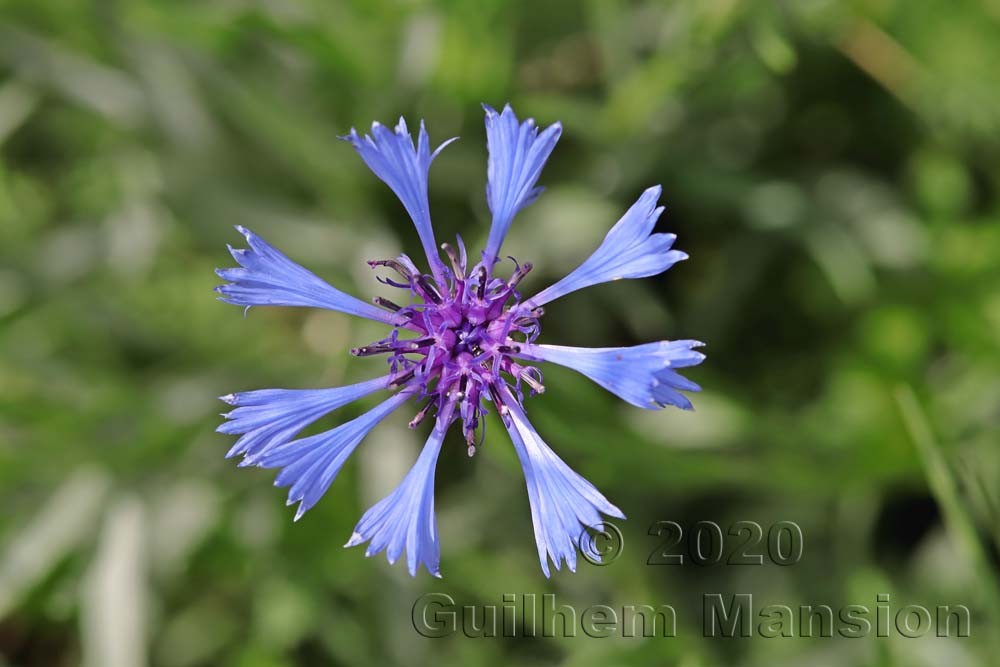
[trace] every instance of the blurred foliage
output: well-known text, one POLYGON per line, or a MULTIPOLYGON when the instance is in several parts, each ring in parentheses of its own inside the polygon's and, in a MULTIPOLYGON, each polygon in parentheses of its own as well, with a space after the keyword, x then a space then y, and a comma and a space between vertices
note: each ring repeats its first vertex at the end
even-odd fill
POLYGON ((444 0, 437 2, 282 0, 129 1, 4 0, 0 10, 0 504, 0 666, 127 665, 271 667, 344 664, 527 665, 995 665, 1000 478, 1000 85, 1000 4, 995 0, 813 0, 779 3, 444 0), (485 142, 480 104, 508 101, 522 114, 565 124, 564 136, 542 178, 549 191, 516 220, 506 250, 536 266, 527 289, 542 287, 576 265, 645 186, 662 182, 668 209, 661 224, 692 257, 660 278, 599 286, 552 304, 543 322, 545 342, 602 346, 690 336, 708 342, 708 361, 689 375, 704 386, 695 413, 639 411, 559 368, 546 371, 547 392, 527 406, 548 443, 627 512, 624 553, 613 565, 543 578, 538 568, 524 486, 516 459, 495 424, 481 455, 469 460, 457 439, 441 461, 437 494, 444 580, 417 577, 341 546, 364 509, 398 482, 420 443, 402 413, 371 435, 320 505, 296 524, 266 471, 240 470, 222 458, 231 438, 215 434, 220 393, 272 386, 329 386, 373 375, 380 362, 349 358, 347 347, 379 337, 380 328, 331 313, 257 308, 247 316, 213 298, 214 268, 230 264, 224 244, 240 241, 231 225, 245 223, 328 280, 361 296, 379 293, 363 260, 418 248, 410 223, 392 195, 336 136, 374 119, 425 118, 434 141, 461 134, 431 169, 431 198, 439 239, 461 232, 473 248, 486 239, 485 142), (410 626, 412 602, 424 591, 447 591, 463 604, 499 604, 503 593, 555 592, 567 605, 673 603, 681 620, 676 639, 421 639, 410 626), (699 596, 713 592, 751 592, 765 603, 874 604, 876 593, 891 593, 895 604, 967 604, 973 612, 970 639, 703 639, 699 596), (803 562, 790 567, 645 567, 657 539, 644 533, 660 520, 798 521, 806 535, 803 562))

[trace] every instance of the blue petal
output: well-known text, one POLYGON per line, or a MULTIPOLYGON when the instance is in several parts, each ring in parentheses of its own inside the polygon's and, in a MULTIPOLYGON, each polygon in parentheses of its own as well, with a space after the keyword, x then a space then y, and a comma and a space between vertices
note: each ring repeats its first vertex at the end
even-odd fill
POLYGON ((626 278, 638 278, 656 275, 664 271, 677 262, 688 258, 685 252, 670 249, 676 238, 673 234, 651 233, 664 208, 656 206, 662 189, 658 186, 647 189, 608 233, 599 248, 577 268, 561 280, 525 302, 529 306, 538 306, 552 301, 571 292, 596 284, 626 278))
POLYGON ((288 505, 299 502, 295 521, 316 504, 329 487, 346 460, 366 435, 386 416, 411 397, 406 391, 396 394, 366 413, 333 429, 271 448, 257 456, 255 463, 261 468, 282 468, 274 484, 280 487, 291 486, 287 500, 288 505))
POLYGON ((371 135, 360 136, 354 128, 343 139, 350 142, 370 169, 391 188, 413 220, 432 269, 437 276, 443 266, 438 253, 430 217, 428 197, 428 173, 432 161, 443 148, 457 138, 446 141, 431 154, 428 136, 422 120, 416 148, 404 120, 400 118, 394 132, 377 122, 372 123, 371 135))
POLYGON ((532 360, 551 362, 576 370, 631 404, 648 409, 659 409, 669 404, 685 409, 692 409, 690 401, 677 390, 700 391, 700 387, 672 370, 697 365, 706 357, 693 349, 704 344, 693 340, 658 342, 619 348, 583 348, 547 345, 521 345, 521 357, 532 360))
POLYGON ((244 453, 246 466, 255 464, 254 458, 263 452, 287 443, 309 424, 340 407, 371 393, 388 387, 390 380, 389 375, 344 387, 304 390, 270 389, 236 393, 221 398, 237 408, 223 415, 228 420, 216 428, 218 432, 229 434, 242 434, 227 454, 228 458, 244 453))
POLYGON ((489 155, 488 164, 487 199, 492 215, 492 225, 484 253, 484 261, 489 267, 498 256, 500 249, 514 216, 524 207, 531 203, 543 190, 535 185, 548 158, 560 137, 562 129, 560 123, 554 123, 540 133, 532 118, 520 123, 508 104, 499 115, 492 107, 483 104, 486 114, 485 120, 489 155))
POLYGON ((450 414, 438 418, 436 425, 415 463, 399 486, 367 511, 358 523, 345 547, 351 547, 370 541, 365 555, 370 557, 385 550, 389 563, 395 563, 405 550, 409 574, 413 577, 422 563, 433 576, 439 577, 440 548, 434 512, 434 483, 436 463, 450 418, 450 414))
POLYGON ((393 325, 396 319, 395 315, 338 290, 290 259, 251 231, 241 226, 235 227, 246 239, 250 249, 235 249, 230 246, 230 252, 241 268, 216 269, 217 275, 228 282, 215 288, 223 302, 249 307, 263 305, 282 306, 305 306, 321 308, 342 312, 393 325))
POLYGON ((515 399, 508 394, 509 424, 505 423, 523 468, 528 492, 536 543, 541 567, 546 577, 550 577, 549 558, 558 570, 564 561, 570 570, 576 572, 576 552, 580 545, 580 539, 587 527, 594 527, 602 521, 601 514, 624 519, 624 513, 604 497, 590 482, 574 471, 548 447, 528 421, 515 399))

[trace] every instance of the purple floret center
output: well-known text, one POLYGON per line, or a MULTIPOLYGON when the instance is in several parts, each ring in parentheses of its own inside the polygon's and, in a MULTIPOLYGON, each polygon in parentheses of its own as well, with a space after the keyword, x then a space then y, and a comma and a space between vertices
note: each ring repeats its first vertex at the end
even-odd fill
POLYGON ((409 291, 411 303, 403 307, 383 298, 375 298, 375 303, 397 314, 399 322, 388 337, 352 351, 355 356, 386 354, 393 377, 391 386, 402 387, 427 401, 409 424, 415 428, 431 411, 461 419, 470 457, 482 442, 485 432, 484 416, 489 403, 496 405, 502 416, 506 413, 505 396, 512 396, 521 404, 524 398, 521 387, 522 381, 529 386, 530 395, 544 391, 541 372, 536 368, 519 364, 515 359, 521 344, 534 342, 540 331, 538 320, 544 309, 522 305, 516 286, 532 268, 530 264, 517 264, 509 279, 496 277, 480 263, 467 272, 465 251, 459 239, 457 252, 446 243, 442 246, 451 261, 451 268, 444 268, 440 279, 420 272, 408 257, 370 261, 372 268, 386 267, 399 277, 378 279, 385 284, 409 291), (501 390, 505 387, 512 388, 510 393, 501 390))

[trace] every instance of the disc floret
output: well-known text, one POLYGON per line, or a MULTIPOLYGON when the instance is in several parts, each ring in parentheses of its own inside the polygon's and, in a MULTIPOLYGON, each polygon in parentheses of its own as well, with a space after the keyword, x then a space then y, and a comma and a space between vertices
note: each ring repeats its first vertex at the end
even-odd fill
POLYGON ((497 277, 481 262, 468 271, 465 245, 458 239, 457 248, 442 243, 442 249, 450 261, 450 268, 444 268, 441 278, 422 273, 406 255, 387 260, 373 260, 368 262, 373 269, 388 268, 395 274, 392 278, 381 276, 377 280, 387 285, 409 291, 410 304, 404 307, 379 296, 373 302, 398 315, 398 323, 388 337, 351 351, 356 356, 387 354, 394 386, 409 386, 417 397, 428 400, 408 425, 413 429, 433 410, 438 414, 453 414, 452 419, 461 419, 469 455, 473 455, 485 436, 484 416, 490 403, 498 407, 502 416, 506 413, 505 396, 513 395, 520 405, 523 400, 522 381, 531 395, 544 391, 542 372, 538 368, 517 363, 513 358, 524 344, 533 343, 540 333, 539 320, 544 308, 524 306, 516 287, 532 268, 530 263, 519 264, 512 258, 514 269, 508 279, 497 277), (509 386, 513 392, 501 391, 509 386))

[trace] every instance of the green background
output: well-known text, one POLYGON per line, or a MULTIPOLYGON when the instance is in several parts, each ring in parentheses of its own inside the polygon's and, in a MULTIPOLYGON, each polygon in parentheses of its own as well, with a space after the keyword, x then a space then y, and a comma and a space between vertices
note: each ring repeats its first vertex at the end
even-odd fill
MULTIPOLYGON (((134 2, 4 0, 0 16, 0 665, 56 667, 366 665, 991 665, 997 657, 1000 385, 1000 3, 967 1, 619 2, 460 0, 421 2, 295 0, 134 2), (401 480, 425 434, 406 430, 407 408, 369 436, 324 499, 297 524, 268 471, 240 469, 222 457, 233 439, 216 433, 221 394, 254 388, 334 386, 382 373, 381 360, 350 358, 346 349, 382 337, 381 327, 334 313, 289 309, 241 309, 215 301, 213 268, 232 265, 224 244, 242 242, 232 225, 247 225, 335 285, 365 298, 380 292, 364 260, 420 251, 411 224, 397 201, 337 135, 370 122, 425 118, 434 143, 460 134, 431 169, 430 197, 439 240, 459 233, 476 249, 488 232, 482 102, 507 102, 544 125, 561 119, 565 132, 541 180, 549 190, 515 221, 505 251, 535 266, 525 290, 540 289, 577 265, 644 188, 661 182, 667 210, 660 224, 691 257, 658 278, 601 285, 552 303, 543 321, 542 342, 609 347, 674 337, 703 339, 709 359, 687 375, 704 386, 694 411, 641 412, 563 368, 546 370, 547 392, 527 405, 547 443, 626 512, 623 553, 611 564, 543 578, 539 569, 522 475, 503 431, 493 422, 485 447, 470 460, 458 435, 447 441, 437 477, 443 581, 341 547, 362 512, 401 480), (461 605, 500 605, 502 594, 553 593, 579 611, 593 605, 672 604, 679 615, 677 638, 421 638, 410 625, 412 602, 427 591, 447 592, 461 605), (891 594, 892 606, 965 604, 972 614, 971 638, 703 638, 701 595, 753 593, 757 604, 875 605, 877 594, 891 594), (646 533, 657 520, 800 524, 805 539, 802 561, 792 566, 646 566, 661 540, 646 533)), ((340 420, 372 403, 340 410, 340 420)))

